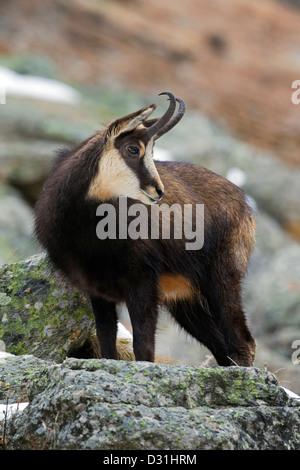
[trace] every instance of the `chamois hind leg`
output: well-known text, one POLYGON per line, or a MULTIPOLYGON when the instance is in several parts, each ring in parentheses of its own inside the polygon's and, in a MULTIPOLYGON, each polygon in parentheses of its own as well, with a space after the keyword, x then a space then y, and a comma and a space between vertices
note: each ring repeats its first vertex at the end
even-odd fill
POLYGON ((239 279, 229 274, 225 277, 223 273, 221 281, 215 282, 206 293, 206 298, 208 302, 210 311, 216 324, 226 343, 227 349, 227 354, 231 361, 231 364, 237 364, 241 366, 253 366, 255 351, 255 342, 248 328, 244 312, 242 307, 241 294, 241 283, 239 279))
POLYGON ((211 351, 219 365, 226 366, 231 365, 231 361, 228 357, 228 350, 225 339, 215 323, 213 318, 200 297, 196 297, 191 300, 178 300, 168 303, 167 307, 168 307, 170 313, 182 328, 188 333, 211 351))
POLYGON ((111 359, 118 359, 117 351, 116 347, 117 325, 117 319, 116 306, 114 302, 110 302, 100 297, 91 297, 91 302, 93 309, 95 318, 97 335, 100 347, 101 354, 102 358, 111 359))

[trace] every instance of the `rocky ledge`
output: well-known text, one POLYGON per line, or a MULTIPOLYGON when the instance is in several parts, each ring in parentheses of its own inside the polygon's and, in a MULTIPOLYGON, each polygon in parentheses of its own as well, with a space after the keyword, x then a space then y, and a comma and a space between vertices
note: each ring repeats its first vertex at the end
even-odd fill
POLYGON ((77 450, 81 449, 108 450, 158 450, 239 449, 243 450, 282 449, 289 450, 300 449, 300 401, 290 397, 270 372, 256 368, 230 367, 226 368, 220 367, 205 368, 97 359, 81 359, 69 358, 60 364, 48 362, 33 356, 6 356, 1 359, 0 376, 0 401, 4 404, 10 401, 20 402, 25 401, 29 404, 5 422, 5 448, 11 450, 44 449, 77 450))

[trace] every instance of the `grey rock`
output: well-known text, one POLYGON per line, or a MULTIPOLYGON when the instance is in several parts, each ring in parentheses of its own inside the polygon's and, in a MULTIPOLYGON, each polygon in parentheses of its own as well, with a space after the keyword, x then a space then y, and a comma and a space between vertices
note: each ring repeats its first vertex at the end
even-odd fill
POLYGON ((290 359, 292 353, 291 344, 296 339, 300 339, 300 257, 300 247, 298 243, 292 240, 272 218, 261 211, 256 211, 255 218, 257 227, 256 244, 253 256, 250 263, 248 276, 245 281, 244 296, 245 307, 251 320, 253 332, 258 341, 262 341, 271 346, 270 338, 272 338, 272 348, 290 359), (265 337, 269 338, 266 342, 265 337))
POLYGON ((63 146, 58 142, 51 142, 44 140, 25 141, 19 140, 18 141, 8 142, 2 142, 0 153, 0 172, 2 180, 10 184, 17 185, 33 184, 36 182, 45 181, 52 163, 56 151, 63 146))
POLYGON ((300 267, 299 263, 300 255, 300 245, 289 246, 277 252, 264 271, 256 272, 255 275, 249 277, 247 282, 248 292, 251 291, 251 297, 248 301, 248 306, 251 300, 251 309, 254 320, 259 322, 260 326, 265 333, 270 332, 283 327, 290 327, 297 328, 300 323, 300 288, 299 284, 300 274, 300 267))
MULTIPOLYGON (((289 397, 269 372, 255 368, 223 367, 203 368, 134 362, 97 360, 82 360, 71 358, 58 365, 41 366, 30 378, 28 389, 29 404, 24 411, 15 414, 6 424, 7 449, 108 450, 122 449, 141 450, 238 449, 300 449, 300 402, 289 397)), ((7 357, 4 367, 7 372, 12 369, 19 358, 7 357)))
POLYGON ((40 358, 51 360, 60 361, 82 346, 87 339, 94 333, 94 318, 90 304, 89 299, 71 287, 68 282, 58 271, 53 268, 44 255, 40 254, 28 259, 23 262, 0 266, 0 339, 5 343, 7 352, 15 354, 33 354, 40 358))
POLYGON ((87 137, 87 129, 82 118, 78 122, 76 117, 80 111, 76 106, 56 103, 47 103, 42 101, 32 100, 29 98, 18 98, 14 99, 10 98, 9 106, 3 106, 1 128, 1 134, 5 142, 11 142, 16 140, 20 142, 41 141, 52 142, 61 142, 65 144, 72 144, 77 141, 87 137))
MULTIPOLYGON (((28 400, 28 394, 27 389, 29 382, 32 388, 34 383, 36 387, 43 382, 43 371, 46 373, 52 361, 44 361, 31 355, 17 356, 12 355, 8 357, 0 357, 0 404, 13 403, 17 402, 20 400, 24 402, 28 400)), ((45 388, 46 383, 42 384, 45 388)))
POLYGON ((25 202, 18 191, 4 184, 0 184, 0 264, 11 262, 19 261, 32 255, 37 252, 37 244, 32 240, 33 213, 32 209, 27 202, 25 202))

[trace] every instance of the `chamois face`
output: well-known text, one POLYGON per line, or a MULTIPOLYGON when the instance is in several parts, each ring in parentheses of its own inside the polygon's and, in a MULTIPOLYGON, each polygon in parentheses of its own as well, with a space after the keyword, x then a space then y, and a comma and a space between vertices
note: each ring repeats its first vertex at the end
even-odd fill
POLYGON ((154 140, 147 141, 145 138, 145 128, 141 125, 139 130, 137 130, 127 135, 118 137, 115 142, 115 146, 132 175, 132 187, 128 189, 127 196, 134 197, 147 204, 151 204, 155 203, 162 198, 164 191, 164 187, 153 161, 153 148, 154 140))
MULTIPOLYGON (((92 197, 102 201, 116 198, 121 196, 125 196, 139 200, 147 204, 153 204, 160 200, 164 191, 164 187, 162 183, 153 161, 153 153, 154 137, 148 138, 147 133, 148 125, 143 123, 155 108, 155 104, 150 106, 115 121, 110 125, 106 132, 104 149, 101 154, 97 173, 90 186, 88 194, 92 197)), ((154 124, 152 119, 149 124, 154 124)))
POLYGON ((157 106, 153 104, 134 113, 125 116, 111 123, 105 132, 104 143, 99 161, 98 170, 89 187, 88 196, 100 201, 104 201, 124 196, 140 200, 146 204, 154 204, 162 198, 164 191, 164 187, 153 161, 153 147, 155 140, 168 131, 177 124, 184 114, 184 102, 179 98, 175 98, 171 92, 163 92, 168 95, 170 101, 169 108, 160 119, 147 120, 157 106), (177 101, 179 105, 179 110, 175 112, 177 101))

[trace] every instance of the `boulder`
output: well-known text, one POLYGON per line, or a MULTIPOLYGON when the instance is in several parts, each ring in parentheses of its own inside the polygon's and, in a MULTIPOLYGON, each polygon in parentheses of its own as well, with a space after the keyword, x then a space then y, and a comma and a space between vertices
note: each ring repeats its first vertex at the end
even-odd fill
POLYGON ((0 154, 0 181, 18 188, 24 196, 31 204, 35 203, 51 167, 55 155, 58 150, 67 146, 71 146, 94 132, 94 127, 87 123, 87 112, 83 111, 84 105, 80 107, 63 103, 56 103, 22 97, 9 97, 9 106, 1 107, 2 115, 0 134, 1 143, 0 154))
POLYGON ((51 266, 45 255, 41 254, 32 257, 23 262, 0 266, 0 339, 5 343, 7 352, 15 354, 34 354, 39 358, 43 358, 60 361, 80 348, 93 333, 95 328, 93 314, 90 304, 89 299, 71 287, 65 278, 51 266))
POLYGON ((7 263, 12 263, 26 258, 36 253, 37 249, 37 245, 32 238, 33 214, 32 208, 22 197, 18 191, 4 184, 0 184, 0 264, 7 263))
POLYGON ((0 404, 20 402, 28 402, 28 393, 27 389, 29 382, 33 382, 37 384, 37 377, 40 377, 39 381, 43 381, 42 377, 42 373, 48 369, 50 365, 56 364, 51 361, 45 361, 36 357, 31 355, 15 356, 9 353, 0 352, 0 404))
POLYGON ((62 144, 52 142, 35 140, 33 141, 24 141, 20 140, 16 142, 2 142, 0 153, 0 178, 6 185, 10 185, 16 188, 20 191, 20 200, 23 196, 32 206, 35 203, 51 167, 55 153, 58 149, 62 147, 62 144))
POLYGON ((260 211, 256 211, 255 215, 256 227, 256 246, 250 262, 248 275, 246 279, 244 300, 252 318, 258 334, 265 334, 286 328, 293 328, 295 333, 300 335, 299 325, 300 321, 300 245, 291 239, 271 217, 260 211))
MULTIPOLYGON (((60 362, 68 356, 78 356, 84 358, 94 357, 99 358, 101 354, 98 341, 95 332, 95 321, 89 298, 72 287, 66 278, 52 266, 43 252, 22 262, 0 266, 0 348, 14 354, 33 354, 38 358, 60 362)), ((117 341, 118 356, 122 359, 130 360, 134 359, 132 348, 132 336, 120 322, 118 322, 117 341)))
POLYGON ((286 384, 299 394, 300 390, 300 381, 299 366, 291 361, 294 354, 293 344, 300 339, 300 263, 300 245, 291 239, 274 219, 262 211, 256 211, 255 215, 257 238, 254 253, 249 266, 249 271, 244 283, 243 298, 244 307, 249 319, 250 326, 257 343, 256 365, 263 366, 266 362, 272 371, 276 371, 276 375, 280 383, 286 384))
POLYGON ((63 145, 57 142, 50 142, 45 140, 23 141, 20 140, 16 142, 3 142, 0 151, 0 162, 1 168, 0 173, 2 179, 14 185, 23 185, 45 180, 49 172, 55 152, 63 145))
POLYGON ((121 450, 180 450, 220 449, 225 450, 300 449, 300 401, 296 398, 291 398, 285 389, 279 386, 275 377, 267 371, 256 368, 228 367, 204 368, 135 362, 70 358, 59 364, 47 363, 31 356, 19 357, 10 356, 1 360, 0 379, 4 391, 7 379, 14 376, 14 390, 18 385, 20 393, 26 383, 26 398, 29 404, 6 421, 6 431, 5 448, 11 450, 121 450))

